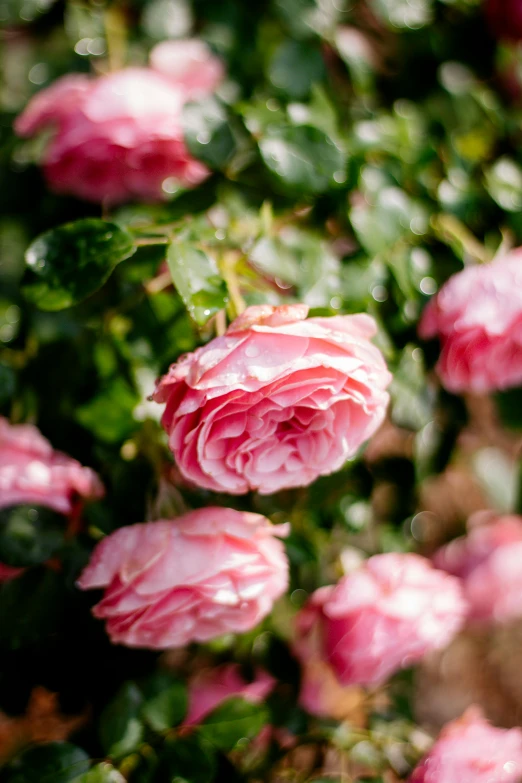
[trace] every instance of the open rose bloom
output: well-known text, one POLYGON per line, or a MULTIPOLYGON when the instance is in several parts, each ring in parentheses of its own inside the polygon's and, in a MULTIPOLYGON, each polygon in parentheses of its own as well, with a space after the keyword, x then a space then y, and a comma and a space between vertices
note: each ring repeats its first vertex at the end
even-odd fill
POLYGON ((390 553, 371 557, 360 567, 344 577, 336 585, 319 588, 297 616, 295 651, 305 671, 309 660, 318 655, 331 666, 341 684, 346 685, 378 686, 399 669, 410 666, 433 650, 445 647, 462 626, 467 608, 457 579, 433 568, 429 561, 419 555, 390 553))
POLYGON ((0 417, 0 508, 17 505, 33 504, 47 507, 65 515, 72 511, 76 499, 96 499, 103 495, 103 486, 95 473, 61 452, 54 451, 47 439, 43 437, 37 428, 29 424, 12 425, 5 419, 0 417))
POLYGON ((45 150, 42 163, 49 184, 56 192, 69 193, 90 201, 114 204, 132 199, 155 201, 166 197, 165 180, 184 187, 195 186, 208 176, 207 168, 191 157, 185 145, 181 119, 184 103, 213 91, 222 79, 223 71, 221 63, 200 40, 161 42, 151 54, 151 67, 130 67, 101 76, 67 75, 36 95, 16 121, 15 130, 20 136, 29 137, 47 129, 52 130, 52 138, 45 150))
POLYGON ((432 748, 415 769, 409 779, 409 783, 519 783, 522 779, 522 731, 517 728, 507 730, 494 727, 482 718, 480 711, 470 707, 462 717, 446 725, 432 748))
POLYGON ((440 337, 441 353, 437 368, 442 383, 449 391, 485 393, 517 386, 522 383, 522 249, 518 249, 488 264, 471 266, 452 276, 427 305, 419 326, 419 332, 422 338, 440 337))
POLYGON ((203 721, 206 716, 228 699, 238 697, 255 704, 263 702, 269 694, 275 685, 275 680, 266 671, 258 670, 255 674, 255 678, 252 682, 248 682, 243 678, 239 664, 226 664, 214 668, 201 670, 188 681, 188 711, 182 725, 187 726, 195 725, 203 721))
POLYGON ((472 516, 468 523, 469 531, 467 535, 454 540, 440 549, 434 557, 435 565, 460 578, 466 598, 469 604, 469 615, 471 620, 479 622, 505 622, 522 616, 522 516, 489 516, 479 513, 472 516))
POLYGON ((267 519, 257 514, 239 512, 228 508, 208 507, 187 514, 177 519, 129 526, 117 530, 99 543, 78 582, 80 588, 105 588, 104 598, 94 607, 93 614, 107 621, 107 631, 112 641, 129 646, 159 649, 184 646, 191 641, 205 642, 227 633, 244 632, 253 628, 270 612, 274 601, 285 592, 288 580, 288 562, 279 536, 286 534, 286 526, 272 526, 267 519))
POLYGON ((183 477, 202 487, 239 495, 253 489, 267 495, 285 488, 308 485, 318 477, 338 470, 376 430, 383 420, 388 402, 387 386, 391 378, 381 353, 370 341, 376 330, 374 320, 366 314, 307 319, 308 306, 300 304, 275 307, 264 305, 250 307, 230 325, 226 333, 178 361, 158 383, 153 399, 166 404, 162 422, 169 436, 169 444, 183 477))

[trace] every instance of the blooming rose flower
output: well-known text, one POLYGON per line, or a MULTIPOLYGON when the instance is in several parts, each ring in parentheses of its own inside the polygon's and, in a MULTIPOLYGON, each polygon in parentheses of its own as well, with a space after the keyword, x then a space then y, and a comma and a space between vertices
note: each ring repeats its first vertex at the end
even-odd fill
POLYGON ((424 338, 439 336, 442 348, 437 370, 444 387, 453 392, 489 392, 516 386, 522 381, 522 247, 489 264, 471 266, 452 276, 425 308, 419 327, 419 334, 424 338))
POLYGON ((518 783, 522 778, 522 730, 515 728, 508 730, 494 727, 482 718, 480 711, 475 708, 469 708, 462 717, 446 725, 435 744, 409 777, 409 783, 518 783))
POLYGON ((167 196, 163 186, 166 179, 187 187, 199 184, 209 173, 206 167, 191 157, 185 145, 181 119, 183 106, 186 101, 213 90, 222 76, 222 66, 201 41, 160 43, 152 53, 152 60, 159 68, 131 67, 94 78, 84 75, 68 75, 37 94, 15 122, 15 130, 21 136, 27 137, 51 127, 54 135, 43 156, 44 172, 51 187, 57 192, 69 193, 90 201, 116 203, 131 199, 159 200, 167 196))
POLYGON ((156 401, 167 403, 162 422, 169 435, 169 444, 182 475, 200 486, 239 495, 255 488, 265 495, 285 488, 307 485, 319 476, 338 470, 375 431, 382 422, 388 401, 387 386, 391 377, 380 352, 370 341, 376 330, 374 321, 367 314, 306 319, 309 308, 301 303, 276 307, 264 305, 250 307, 230 325, 226 333, 178 361, 160 381, 153 396, 156 401))
POLYGON ((522 517, 517 516, 485 517, 480 512, 472 516, 468 523, 469 533, 442 547, 435 555, 434 562, 436 566, 460 578, 462 582, 464 593, 470 607, 469 614, 471 620, 482 622, 495 621, 506 621, 522 616, 522 575, 520 565, 522 561, 522 517))
POLYGON ((53 449, 51 445, 32 424, 11 425, 6 419, 0 417, 0 508, 24 504, 34 504, 47 507, 64 514, 70 514, 76 498, 93 499, 103 496, 103 487, 98 477, 91 469, 84 467, 77 461, 53 449))
POLYGON ((390 553, 371 557, 360 567, 344 577, 334 586, 327 586, 316 591, 298 615, 296 623, 297 642, 294 648, 306 671, 307 661, 318 654, 329 663, 342 684, 372 686, 381 684, 397 670, 412 665, 430 651, 446 646, 463 624, 466 608, 458 580, 434 569, 428 560, 415 554, 390 553))
POLYGON ((212 669, 201 670, 188 682, 188 711, 182 725, 191 726, 202 722, 206 716, 228 699, 234 697, 240 697, 254 704, 262 703, 274 687, 276 680, 263 670, 258 670, 254 679, 251 683, 247 683, 242 676, 240 667, 236 664, 226 664, 212 669))
POLYGON ((288 562, 279 536, 286 534, 286 526, 273 526, 261 515, 224 508, 210 507, 191 512, 175 520, 133 525, 117 530, 99 543, 77 585, 84 589, 106 587, 103 600, 93 608, 94 616, 107 619, 107 631, 112 641, 130 646, 157 649, 183 646, 192 641, 204 642, 226 633, 247 631, 256 626, 271 610, 273 603, 286 590, 288 578, 288 562))

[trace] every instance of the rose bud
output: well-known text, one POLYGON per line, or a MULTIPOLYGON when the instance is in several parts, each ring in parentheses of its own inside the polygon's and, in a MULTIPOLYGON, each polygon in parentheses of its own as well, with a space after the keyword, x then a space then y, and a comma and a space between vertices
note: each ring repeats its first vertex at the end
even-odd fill
POLYGON ((381 353, 369 340, 377 332, 373 319, 365 314, 306 319, 308 307, 302 304, 275 306, 263 305, 250 307, 230 325, 226 333, 179 360, 159 382, 152 398, 167 405, 161 421, 169 436, 169 444, 179 469, 186 479, 210 490, 241 494, 253 489, 269 494, 285 488, 308 485, 318 477, 338 470, 376 430, 383 420, 388 402, 387 386, 391 378, 381 353))
POLYGON ((107 620, 107 631, 112 641, 133 647, 160 649, 183 646, 192 641, 205 642, 227 633, 241 633, 252 629, 271 611, 273 602, 285 592, 288 581, 288 563, 280 536, 287 533, 286 525, 272 526, 264 516, 218 507, 209 507, 188 513, 174 520, 153 522, 120 528, 99 543, 78 582, 81 589, 105 588, 103 599, 93 609, 94 616, 107 620))
POLYGON ((244 699, 254 704, 258 704, 264 701, 275 685, 275 679, 263 670, 256 671, 254 681, 247 683, 243 678, 240 667, 236 664, 225 664, 215 668, 201 670, 188 681, 188 710, 182 726, 192 726, 201 723, 206 716, 228 699, 236 697, 244 699))

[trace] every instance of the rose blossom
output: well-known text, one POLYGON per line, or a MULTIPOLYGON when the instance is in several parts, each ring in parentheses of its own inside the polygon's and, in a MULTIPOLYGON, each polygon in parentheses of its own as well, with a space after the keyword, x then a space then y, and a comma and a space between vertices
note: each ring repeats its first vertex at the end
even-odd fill
POLYGON ((518 783, 522 778, 522 730, 515 728, 508 730, 491 726, 482 716, 478 708, 469 708, 462 717, 446 725, 432 748, 415 769, 409 779, 409 783, 518 783))
POLYGON ((458 580, 433 568, 429 561, 415 554, 388 553, 371 557, 361 566, 341 579, 336 585, 319 588, 297 616, 295 652, 306 670, 307 663, 315 653, 328 662, 343 685, 378 686, 400 668, 410 666, 431 651, 446 646, 461 627, 465 615, 466 607, 458 580))
POLYGON ((275 679, 263 670, 257 670, 254 681, 247 683, 244 679, 238 664, 226 664, 215 668, 203 670, 190 679, 188 685, 188 711, 182 725, 191 726, 202 722, 206 716, 228 699, 235 697, 240 697, 254 704, 258 704, 264 701, 275 685, 275 679))
POLYGON ((437 552, 434 558, 435 566, 461 578, 465 596, 470 606, 470 619, 481 622, 496 621, 505 621, 522 616, 522 517, 516 516, 487 517, 480 512, 471 517, 468 523, 469 530, 468 534, 452 541, 437 552))
POLYGON ((419 334, 424 338, 439 336, 442 348, 437 370, 444 387, 453 392, 490 392, 516 386, 522 381, 522 247, 489 264, 470 266, 451 277, 426 307, 419 326, 419 334))
POLYGON ((338 470, 375 431, 382 422, 388 401, 387 386, 391 377, 380 352, 370 341, 376 330, 374 320, 365 314, 306 319, 308 307, 302 303, 275 307, 268 305, 251 306, 230 325, 226 333, 179 360, 158 383, 152 399, 167 403, 162 422, 169 436, 169 444, 182 475, 199 486, 238 495, 254 488, 267 495, 284 488, 307 485, 318 477, 338 470))
POLYGON ((32 504, 44 506, 64 514, 71 514, 75 499, 79 496, 85 499, 94 499, 103 496, 103 487, 96 474, 73 459, 60 452, 54 451, 51 445, 32 424, 11 425, 5 418, 0 417, 0 508, 24 504, 32 504))
POLYGON ((158 200, 167 196, 162 186, 167 179, 186 187, 199 184, 209 173, 206 167, 191 157, 185 145, 181 117, 184 102, 214 90, 222 76, 222 65, 201 41, 168 41, 158 45, 151 55, 152 67, 130 67, 101 76, 67 75, 38 93, 15 122, 15 130, 20 136, 29 137, 49 127, 54 131, 43 157, 44 172, 50 185, 56 192, 69 193, 90 201, 116 203, 132 199, 158 200))
POLYGON ((286 590, 288 578, 288 562, 279 536, 287 534, 286 526, 273 526, 261 515, 217 507, 210 507, 188 513, 174 520, 164 520, 120 528, 99 543, 78 582, 82 589, 106 587, 103 600, 93 608, 94 616, 107 619, 107 631, 112 641, 130 646, 157 649, 183 646, 192 641, 204 642, 226 633, 244 632, 256 626, 271 610, 273 603, 286 590))

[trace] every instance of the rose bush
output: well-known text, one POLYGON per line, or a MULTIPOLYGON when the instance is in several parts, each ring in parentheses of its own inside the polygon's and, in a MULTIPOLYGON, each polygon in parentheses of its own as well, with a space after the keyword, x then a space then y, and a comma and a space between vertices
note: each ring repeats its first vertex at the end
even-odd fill
POLYGON ((302 304, 278 307, 262 306, 249 308, 229 326, 226 334, 177 362, 160 381, 153 396, 156 401, 166 403, 163 421, 177 465, 185 478, 210 489, 239 494, 255 488, 265 495, 289 487, 307 485, 317 477, 338 470, 376 430, 384 418, 389 395, 385 391, 390 379, 382 354, 370 341, 376 330, 372 320, 367 315, 306 319, 308 308, 302 304))

